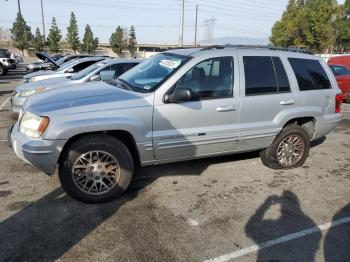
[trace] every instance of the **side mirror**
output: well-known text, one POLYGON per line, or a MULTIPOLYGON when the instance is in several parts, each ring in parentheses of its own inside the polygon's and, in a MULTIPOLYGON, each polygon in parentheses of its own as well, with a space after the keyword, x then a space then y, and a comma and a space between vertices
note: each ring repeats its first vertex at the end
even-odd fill
POLYGON ((101 79, 100 75, 98 74, 99 75, 94 75, 89 78, 89 81, 92 82, 96 81, 100 81, 101 79))
POLYGON ((73 68, 69 68, 66 72, 67 73, 74 73, 74 69, 73 68))
POLYGON ((193 97, 192 90, 187 88, 176 88, 172 94, 166 94, 164 97, 164 102, 167 103, 171 103, 184 102, 191 101, 193 97))

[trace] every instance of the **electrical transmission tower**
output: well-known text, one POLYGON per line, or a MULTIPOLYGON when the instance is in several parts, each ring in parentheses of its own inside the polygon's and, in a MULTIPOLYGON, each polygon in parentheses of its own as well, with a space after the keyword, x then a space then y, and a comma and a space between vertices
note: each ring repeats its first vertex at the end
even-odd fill
POLYGON ((214 29, 215 24, 217 20, 215 17, 211 17, 213 18, 207 18, 204 20, 205 32, 204 36, 204 40, 209 40, 209 41, 213 39, 214 29))

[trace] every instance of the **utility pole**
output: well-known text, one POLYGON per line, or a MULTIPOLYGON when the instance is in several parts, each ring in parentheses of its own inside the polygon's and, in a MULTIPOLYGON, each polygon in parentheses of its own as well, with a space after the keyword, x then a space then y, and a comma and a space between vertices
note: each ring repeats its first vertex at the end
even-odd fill
POLYGON ((194 41, 194 45, 197 46, 197 34, 198 18, 198 4, 196 4, 196 8, 195 23, 195 32, 194 41))
POLYGON ((43 6, 43 0, 41 0, 41 9, 42 21, 42 25, 44 40, 44 51, 46 47, 46 42, 45 27, 44 17, 43 6))
POLYGON ((179 46, 181 46, 182 48, 183 44, 184 28, 184 17, 185 1, 183 0, 181 0, 181 4, 180 17, 180 29, 179 42, 179 46))

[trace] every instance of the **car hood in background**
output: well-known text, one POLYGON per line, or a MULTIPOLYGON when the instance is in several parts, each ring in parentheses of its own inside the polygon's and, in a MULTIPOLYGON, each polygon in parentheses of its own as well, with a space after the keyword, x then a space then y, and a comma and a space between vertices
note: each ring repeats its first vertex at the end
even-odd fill
POLYGON ((27 74, 22 78, 27 79, 28 79, 32 77, 40 76, 45 75, 53 74, 57 73, 56 71, 46 70, 42 70, 44 71, 39 71, 27 74))
POLYGON ((55 62, 47 53, 43 52, 37 52, 36 55, 38 58, 44 61, 46 60, 52 64, 55 68, 59 68, 59 67, 55 62))
POLYGON ((68 85, 68 84, 73 81, 66 77, 56 77, 58 78, 54 78, 46 79, 34 82, 31 82, 19 85, 16 89, 17 92, 25 90, 34 89, 39 87, 50 88, 55 85, 68 85))
POLYGON ((25 111, 30 111, 34 113, 44 115, 51 111, 64 110, 68 111, 73 114, 80 113, 85 113, 89 111, 109 110, 123 108, 145 106, 149 106, 148 102, 144 98, 144 97, 153 95, 153 93, 139 93, 125 90, 115 86, 100 81, 98 82, 84 83, 71 86, 66 86, 49 90, 29 97, 25 105, 25 111))

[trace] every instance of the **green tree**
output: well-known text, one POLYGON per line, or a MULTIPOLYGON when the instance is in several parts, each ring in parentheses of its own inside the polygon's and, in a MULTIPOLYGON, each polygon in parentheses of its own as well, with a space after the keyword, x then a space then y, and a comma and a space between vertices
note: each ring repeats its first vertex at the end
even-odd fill
POLYGON ((87 24, 85 28, 85 31, 81 47, 81 50, 90 54, 91 53, 95 50, 97 49, 98 43, 98 38, 94 38, 94 36, 92 31, 89 25, 87 24))
POLYGON ((61 32, 57 25, 55 17, 53 17, 51 26, 47 40, 48 42, 49 51, 51 52, 55 52, 55 53, 59 51, 60 47, 59 45, 62 37, 61 32))
POLYGON ((116 31, 111 34, 110 41, 110 45, 114 53, 119 54, 117 55, 122 56, 123 52, 123 47, 124 43, 123 42, 124 38, 123 34, 123 30, 119 25, 116 29, 116 31))
POLYGON ((36 51, 43 51, 45 46, 44 40, 45 42, 43 35, 42 36, 39 29, 37 26, 35 33, 35 35, 33 39, 33 46, 36 51))
POLYGON ((17 13, 17 17, 10 30, 11 32, 11 37, 13 41, 15 47, 22 51, 23 56, 24 54, 24 50, 29 48, 32 40, 33 36, 31 32, 31 28, 26 24, 26 22, 23 17, 20 13, 17 13))
POLYGON ((337 6, 336 0, 290 0, 286 10, 283 14, 281 20, 276 22, 273 27, 270 41, 275 45, 280 45, 286 47, 291 46, 302 47, 306 47, 316 52, 326 52, 330 50, 334 42, 334 36, 335 30, 332 22, 337 6))
POLYGON ((137 42, 136 38, 135 27, 132 25, 130 29, 129 35, 129 39, 128 48, 129 51, 132 56, 134 55, 137 49, 136 46, 137 42))
POLYGON ((334 35, 333 39, 334 41, 333 50, 331 51, 338 52, 345 52, 350 50, 350 0, 346 0, 344 4, 345 5, 339 5, 337 8, 332 20, 333 24, 334 31, 334 35))
POLYGON ((70 47, 74 52, 74 54, 79 47, 79 41, 78 30, 77 21, 74 13, 72 11, 71 14, 70 22, 69 26, 67 28, 67 41, 70 47))

